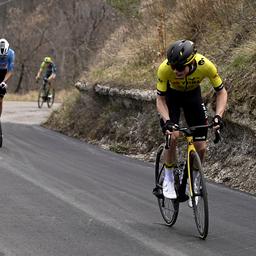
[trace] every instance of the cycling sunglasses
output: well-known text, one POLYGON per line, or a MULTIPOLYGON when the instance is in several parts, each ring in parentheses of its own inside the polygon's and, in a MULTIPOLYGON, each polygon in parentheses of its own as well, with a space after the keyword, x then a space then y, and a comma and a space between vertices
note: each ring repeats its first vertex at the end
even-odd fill
POLYGON ((185 69, 187 65, 171 65, 171 66, 173 70, 177 70, 179 72, 185 71, 183 70, 185 69))

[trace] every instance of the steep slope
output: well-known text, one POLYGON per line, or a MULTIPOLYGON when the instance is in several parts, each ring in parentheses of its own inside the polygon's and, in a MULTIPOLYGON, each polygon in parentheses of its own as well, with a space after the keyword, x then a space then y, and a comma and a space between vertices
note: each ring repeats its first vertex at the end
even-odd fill
MULTIPOLYGON (((138 12, 130 22, 131 28, 126 24, 118 28, 106 42, 105 47, 99 52, 95 59, 96 60, 80 78, 80 87, 84 88, 93 87, 86 92, 76 96, 66 104, 48 120, 47 125, 62 132, 90 141, 108 144, 111 149, 121 153, 144 154, 150 159, 154 152, 162 137, 158 124, 158 119, 155 108, 154 101, 148 103, 142 100, 128 99, 120 88, 155 89, 156 69, 165 56, 165 50, 169 43, 179 38, 187 38, 195 41, 200 52, 214 61, 217 65, 229 94, 229 102, 225 117, 226 128, 223 134, 223 142, 215 147, 210 142, 210 149, 206 174, 211 179, 255 194, 256 175, 255 154, 256 150, 255 141, 256 124, 254 75, 256 59, 255 51, 256 25, 255 13, 256 9, 255 1, 249 0, 232 0, 228 1, 200 0, 168 1, 160 0, 158 1, 141 1, 138 12), (102 94, 98 93, 98 85, 107 85, 115 90, 103 90, 102 94)), ((208 80, 202 84, 203 91, 208 95, 206 99, 210 115, 212 116, 215 97, 213 92, 209 90, 210 86, 208 80)))

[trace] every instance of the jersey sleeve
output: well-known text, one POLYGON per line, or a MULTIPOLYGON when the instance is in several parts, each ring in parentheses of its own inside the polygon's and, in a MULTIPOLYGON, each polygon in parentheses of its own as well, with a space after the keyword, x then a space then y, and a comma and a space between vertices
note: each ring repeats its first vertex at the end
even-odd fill
POLYGON ((208 59, 208 63, 207 68, 208 66, 207 75, 208 77, 211 82, 212 85, 215 90, 218 91, 222 89, 223 88, 223 84, 222 80, 217 71, 217 69, 214 64, 210 61, 208 59))
POLYGON ((166 95, 168 80, 166 77, 166 75, 165 68, 166 64, 164 61, 159 67, 157 73, 157 79, 158 79, 156 87, 157 87, 157 95, 163 96, 166 95))
POLYGON ((46 63, 43 61, 40 66, 40 68, 42 71, 45 67, 46 63))
POLYGON ((8 55, 8 57, 7 70, 11 72, 14 70, 15 53, 14 51, 10 49, 8 55))

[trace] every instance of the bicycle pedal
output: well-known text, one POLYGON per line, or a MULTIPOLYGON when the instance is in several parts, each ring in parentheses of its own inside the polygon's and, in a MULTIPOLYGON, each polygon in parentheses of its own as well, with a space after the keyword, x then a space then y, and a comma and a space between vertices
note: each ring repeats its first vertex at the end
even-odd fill
POLYGON ((160 190, 160 189, 156 187, 157 188, 154 188, 152 192, 154 196, 155 195, 158 199, 164 199, 164 195, 163 194, 160 190))

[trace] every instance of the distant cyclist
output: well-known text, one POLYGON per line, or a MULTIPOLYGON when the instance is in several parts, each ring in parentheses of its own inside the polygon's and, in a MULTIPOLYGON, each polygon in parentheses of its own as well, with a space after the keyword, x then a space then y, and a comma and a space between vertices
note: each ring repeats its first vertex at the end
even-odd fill
MULTIPOLYGON (((206 108, 202 100, 201 93, 200 84, 203 79, 208 78, 210 81, 216 93, 216 104, 215 115, 213 119, 215 129, 219 129, 223 124, 222 117, 226 107, 227 101, 227 92, 223 85, 222 80, 217 72, 215 65, 205 57, 197 52, 193 42, 188 40, 180 40, 173 43, 169 48, 167 52, 167 59, 158 67, 157 98, 157 110, 161 117, 160 123, 165 134, 171 134, 171 142, 170 149, 165 151, 165 175, 163 183, 163 193, 166 198, 175 199, 177 196, 174 186, 174 170, 176 163, 176 140, 180 133, 174 130, 179 123, 181 109, 183 110, 186 121, 189 126, 207 125, 207 113, 206 108)), ((201 128, 196 131, 194 135, 194 145, 202 161, 203 161, 206 149, 207 128, 201 128)), ((183 199, 186 200, 185 189, 183 187, 183 199)))
POLYGON ((56 77, 56 66, 53 61, 51 57, 45 57, 43 61, 40 66, 40 68, 36 76, 36 80, 38 81, 43 71, 45 70, 45 73, 43 79, 48 82, 49 86, 49 87, 53 87, 52 82, 56 77))
POLYGON ((3 100, 5 93, 6 95, 7 86, 6 82, 8 81, 13 74, 15 57, 15 53, 10 47, 9 49, 9 44, 7 40, 3 38, 1 39, 0 40, 0 117, 2 113, 3 104, 3 100))

